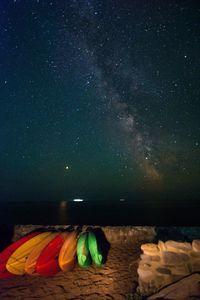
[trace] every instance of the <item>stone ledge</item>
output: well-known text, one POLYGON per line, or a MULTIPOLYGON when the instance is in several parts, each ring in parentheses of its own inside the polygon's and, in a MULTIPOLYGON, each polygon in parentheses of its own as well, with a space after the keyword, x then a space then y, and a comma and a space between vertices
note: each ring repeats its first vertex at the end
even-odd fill
POLYGON ((100 228, 104 232, 105 236, 109 242, 118 242, 129 240, 138 241, 140 244, 145 242, 149 242, 153 240, 155 238, 156 234, 155 229, 154 227, 146 226, 125 226, 127 227, 119 226, 114 227, 110 226, 89 226, 85 225, 80 227, 81 226, 61 225, 54 225, 50 226, 42 225, 33 225, 29 224, 31 225, 15 225, 14 228, 13 241, 17 240, 17 239, 26 234, 34 230, 42 227, 43 228, 65 229, 74 227, 72 228, 76 229, 78 228, 82 231, 83 231, 90 227, 91 228, 100 228))
POLYGON ((141 249, 143 253, 140 257, 139 265, 137 270, 139 277, 139 281, 138 292, 143 296, 149 296, 158 291, 164 287, 173 283, 191 274, 196 272, 200 272, 200 240, 195 240, 191 243, 182 242, 178 242, 171 240, 165 242, 159 241, 158 244, 150 243, 145 244, 141 245, 141 249))

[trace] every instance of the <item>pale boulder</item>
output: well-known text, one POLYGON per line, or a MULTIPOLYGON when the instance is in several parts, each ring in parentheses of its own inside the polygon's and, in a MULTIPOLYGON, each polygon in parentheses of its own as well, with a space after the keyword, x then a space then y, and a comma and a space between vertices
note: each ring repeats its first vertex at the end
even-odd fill
POLYGON ((144 254, 148 255, 153 256, 159 255, 159 251, 160 253, 158 246, 156 244, 152 243, 147 243, 142 245, 141 244, 141 249, 144 253, 144 254))
POLYGON ((189 256, 183 253, 176 253, 169 251, 163 251, 162 255, 163 263, 166 265, 175 265, 182 264, 188 261, 189 261, 189 256))
POLYGON ((184 242, 178 242, 171 240, 170 240, 166 242, 165 245, 167 249, 167 251, 170 251, 178 253, 190 253, 192 251, 192 247, 190 243, 184 242))
POLYGON ((200 240, 193 240, 192 245, 192 247, 193 251, 198 252, 200 252, 200 240))
POLYGON ((159 240, 158 243, 158 247, 160 251, 167 251, 167 250, 166 246, 164 242, 159 240))

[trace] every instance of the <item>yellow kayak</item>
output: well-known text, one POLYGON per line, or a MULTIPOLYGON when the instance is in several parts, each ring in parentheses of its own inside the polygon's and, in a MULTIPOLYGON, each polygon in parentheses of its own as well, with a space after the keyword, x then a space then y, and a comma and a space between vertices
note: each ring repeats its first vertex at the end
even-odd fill
POLYGON ((44 248, 60 233, 52 233, 43 240, 35 247, 33 249, 27 259, 25 263, 25 272, 30 275, 37 275, 36 268, 37 260, 44 248))
POLYGON ((74 268, 74 267, 76 263, 76 253, 77 241, 78 235, 76 231, 72 231, 74 232, 69 232, 63 245, 60 251, 58 260, 60 268, 64 271, 68 271, 74 268))
POLYGON ((6 269, 11 273, 17 275, 23 275, 25 272, 25 264, 28 257, 34 248, 40 244, 43 240, 52 234, 51 232, 45 232, 41 233, 32 238, 23 244, 13 252, 13 253, 8 260, 6 265, 6 269))

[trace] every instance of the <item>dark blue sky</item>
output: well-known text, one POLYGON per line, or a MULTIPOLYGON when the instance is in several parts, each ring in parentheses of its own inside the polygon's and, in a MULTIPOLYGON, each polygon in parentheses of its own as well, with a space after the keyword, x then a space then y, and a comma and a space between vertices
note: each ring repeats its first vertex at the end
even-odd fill
POLYGON ((0 5, 0 165, 1 170, 0 191, 1 200, 14 200, 27 199, 40 201, 46 199, 59 200, 80 197, 87 199, 113 199, 128 198, 133 201, 140 201, 143 197, 148 198, 155 192, 161 198, 165 195, 169 195, 168 199, 179 199, 180 192, 192 198, 199 193, 200 169, 200 116, 199 93, 200 89, 199 62, 200 45, 199 36, 199 14, 200 10, 195 1, 70 1, 25 0, 7 1, 1 0, 0 5))

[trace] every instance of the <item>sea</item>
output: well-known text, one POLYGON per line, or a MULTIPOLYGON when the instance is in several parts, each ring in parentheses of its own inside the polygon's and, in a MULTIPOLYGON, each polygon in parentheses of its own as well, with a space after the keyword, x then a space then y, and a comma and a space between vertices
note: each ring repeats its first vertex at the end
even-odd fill
POLYGON ((90 225, 113 226, 196 226, 200 226, 200 204, 196 201, 187 201, 167 202, 163 203, 152 201, 141 202, 137 203, 121 199, 118 201, 53 201, 11 201, 1 202, 0 213, 0 224, 36 224, 53 225, 57 224, 64 225, 90 225))

